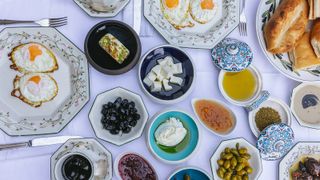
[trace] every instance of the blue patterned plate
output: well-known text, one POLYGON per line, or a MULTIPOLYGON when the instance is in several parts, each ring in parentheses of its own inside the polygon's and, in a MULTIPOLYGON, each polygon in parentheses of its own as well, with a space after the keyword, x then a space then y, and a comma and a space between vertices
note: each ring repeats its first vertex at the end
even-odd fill
POLYGON ((217 67, 226 71, 231 72, 238 72, 243 70, 247 68, 251 63, 253 58, 253 54, 250 47, 244 42, 234 39, 229 38, 225 38, 212 49, 212 55, 213 61, 217 67))
POLYGON ((269 126, 262 131, 258 138, 257 144, 257 148, 259 149, 261 156, 262 159, 267 160, 276 160, 281 158, 290 150, 293 145, 294 141, 294 135, 293 131, 288 125, 281 123, 279 124, 274 124, 269 126))

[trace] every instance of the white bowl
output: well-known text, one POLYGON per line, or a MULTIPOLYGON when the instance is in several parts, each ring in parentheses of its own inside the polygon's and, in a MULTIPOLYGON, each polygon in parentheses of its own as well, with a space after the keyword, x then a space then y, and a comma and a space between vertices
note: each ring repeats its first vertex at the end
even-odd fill
POLYGON ((281 118, 281 123, 288 124, 286 125, 291 126, 291 122, 292 116, 289 106, 284 102, 281 100, 272 98, 268 98, 268 100, 264 101, 258 108, 254 110, 249 112, 249 116, 248 114, 250 128, 253 134, 257 137, 259 136, 260 132, 256 125, 255 118, 256 113, 258 112, 260 108, 265 107, 270 107, 277 111, 279 114, 281 118))
POLYGON ((254 102, 258 97, 260 94, 262 90, 262 80, 261 75, 257 68, 256 68, 252 65, 250 65, 247 69, 254 73, 255 78, 256 76, 257 85, 257 89, 255 93, 250 99, 243 101, 237 101, 229 97, 225 91, 223 87, 223 78, 225 73, 231 73, 223 70, 220 71, 218 79, 218 86, 221 93, 226 100, 235 105, 240 106, 247 106, 254 102))
POLYGON ((294 101, 295 95, 297 91, 305 86, 309 85, 316 86, 320 88, 320 82, 306 82, 302 83, 296 87, 294 88, 292 93, 290 107, 293 114, 295 118, 300 125, 301 126, 314 129, 320 129, 320 123, 314 123, 314 124, 306 122, 300 119, 296 112, 295 113, 294 106, 294 101))
POLYGON ((89 115, 90 122, 96 135, 98 138, 119 146, 132 141, 138 138, 142 135, 143 131, 149 116, 143 101, 139 95, 120 87, 119 87, 109 90, 98 95, 97 96, 91 108, 89 115), (102 115, 101 110, 103 105, 109 102, 113 102, 119 97, 130 100, 134 102, 139 114, 140 114, 140 118, 138 121, 136 126, 132 128, 130 132, 126 134, 125 133, 116 135, 111 134, 108 130, 104 129, 101 121, 102 115))
POLYGON ((245 147, 248 149, 248 153, 251 155, 251 159, 249 161, 250 165, 253 169, 253 173, 249 175, 249 179, 258 179, 261 174, 263 169, 262 162, 259 151, 258 149, 243 138, 237 138, 233 139, 227 140, 221 142, 217 149, 215 151, 210 160, 211 169, 213 174, 213 178, 216 180, 220 180, 222 178, 219 178, 217 174, 217 170, 219 166, 217 162, 220 158, 221 151, 222 153, 226 147, 233 148, 235 147, 238 142, 240 146, 241 147, 245 147))
POLYGON ((170 45, 161 45, 153 48, 148 51, 141 57, 138 70, 138 78, 140 86, 145 94, 153 101, 157 103, 164 104, 175 104, 180 102, 184 100, 190 95, 193 90, 195 85, 195 81, 197 78, 197 73, 195 69, 195 65, 194 64, 191 56, 184 50, 178 47, 170 45), (141 79, 141 71, 142 65, 147 56, 153 51, 159 48, 165 48, 163 47, 173 48, 184 53, 187 56, 191 63, 193 68, 193 79, 191 85, 187 91, 181 96, 177 98, 168 100, 161 99, 156 97, 149 92, 148 91, 144 86, 143 79, 141 79))
POLYGON ((141 155, 139 153, 128 151, 129 152, 124 152, 117 156, 114 162, 114 171, 116 178, 120 180, 122 179, 119 173, 118 167, 120 159, 124 156, 128 154, 134 154, 139 156, 147 162, 151 167, 155 173, 157 178, 157 180, 159 179, 158 175, 156 171, 150 162, 141 155))
POLYGON ((226 104, 221 101, 210 99, 200 99, 194 98, 196 99, 192 99, 192 105, 194 113, 196 116, 198 120, 202 125, 203 126, 209 131, 216 135, 223 137, 229 136, 234 130, 236 126, 237 122, 237 118, 235 114, 226 104), (220 133, 215 131, 207 126, 201 119, 197 113, 195 108, 194 105, 196 101, 198 101, 199 100, 207 100, 217 103, 221 105, 231 113, 234 118, 234 126, 228 131, 230 132, 224 133, 220 133))
POLYGON ((177 173, 184 170, 189 169, 193 169, 201 172, 206 175, 209 179, 212 179, 212 177, 204 170, 200 168, 191 166, 186 166, 188 167, 184 167, 176 169, 173 173, 172 172, 168 179, 168 180, 172 180, 170 179, 177 173))

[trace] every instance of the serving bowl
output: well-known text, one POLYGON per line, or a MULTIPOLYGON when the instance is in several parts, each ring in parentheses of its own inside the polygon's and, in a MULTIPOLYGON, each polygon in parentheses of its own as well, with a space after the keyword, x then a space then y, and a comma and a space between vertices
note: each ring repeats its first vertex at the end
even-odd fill
POLYGON ((153 117, 148 126, 147 134, 147 141, 148 147, 151 152, 156 158, 165 163, 172 164, 176 164, 184 162, 194 156, 198 148, 200 141, 201 132, 199 129, 198 124, 194 119, 194 118, 184 111, 178 110, 165 110, 158 113, 153 117), (181 121, 183 125, 187 130, 187 134, 183 141, 176 146, 182 145, 174 152, 167 152, 160 148, 157 143, 154 134, 157 128, 163 123, 167 120, 173 117, 181 121))
POLYGON ((138 63, 141 53, 141 43, 139 37, 133 29, 128 25, 122 22, 114 20, 109 20, 98 23, 94 26, 88 33, 85 40, 84 46, 84 50, 88 60, 91 65, 97 70, 105 74, 113 75, 117 75, 122 74, 130 70, 138 63), (99 41, 103 36, 107 34, 107 32, 111 34, 119 40, 130 52, 128 56, 121 65, 113 59, 107 52, 99 46, 99 41))
POLYGON ((129 152, 124 152, 117 156, 114 162, 114 170, 115 175, 119 180, 122 179, 119 172, 119 163, 122 157, 124 157, 126 155, 131 154, 139 156, 141 158, 148 163, 155 173, 156 174, 156 178, 157 180, 159 179, 158 175, 156 171, 152 165, 148 160, 144 158, 145 157, 139 154, 139 153, 128 151, 129 152))
POLYGON ((292 116, 290 109, 286 103, 278 99, 270 98, 268 98, 268 99, 260 104, 258 108, 257 108, 252 111, 250 111, 248 115, 250 128, 253 134, 257 137, 259 137, 260 131, 257 126, 255 120, 255 116, 256 114, 261 108, 266 107, 270 107, 277 111, 279 114, 281 119, 281 123, 288 124, 286 125, 291 126, 292 116))
POLYGON ((62 169, 64 163, 67 158, 73 155, 79 155, 83 157, 88 160, 91 166, 92 170, 91 177, 90 175, 90 180, 96 179, 97 178, 105 180, 112 180, 112 156, 110 152, 101 144, 93 138, 81 138, 79 139, 70 139, 61 146, 51 157, 50 168, 51 166, 51 180, 59 180, 64 179, 62 169))
POLYGON ((189 175, 190 179, 205 180, 210 180, 212 179, 210 175, 205 171, 202 169, 195 167, 187 166, 189 167, 186 167, 180 168, 176 170, 169 176, 168 180, 183 179, 186 174, 189 175))
POLYGON ((185 51, 180 48, 174 46, 168 45, 162 45, 151 49, 142 57, 140 61, 138 73, 139 83, 141 87, 144 92, 149 98, 155 102, 162 104, 173 104, 182 101, 187 98, 194 88, 196 77, 196 73, 194 64, 192 58, 185 51), (165 58, 165 57, 170 56, 173 58, 174 63, 182 63, 183 73, 177 76, 183 78, 183 84, 180 86, 172 84, 173 89, 169 91, 152 92, 150 88, 143 81, 144 79, 154 66, 157 65, 157 60, 165 58))
POLYGON ((225 137, 230 135, 234 130, 236 126, 237 122, 237 118, 233 111, 226 105, 228 104, 226 104, 221 101, 216 100, 212 99, 199 99, 196 98, 192 99, 192 106, 194 113, 199 121, 200 121, 201 125, 203 126, 209 131, 218 136, 225 137), (202 121, 200 117, 196 111, 195 107, 195 103, 199 100, 207 100, 211 101, 220 105, 230 112, 234 119, 234 123, 232 128, 227 132, 225 133, 221 133, 216 131, 209 127, 202 121))
POLYGON ((240 146, 240 147, 244 147, 247 148, 248 152, 251 156, 251 159, 249 159, 250 166, 253 168, 253 172, 249 175, 249 179, 258 179, 261 174, 263 169, 262 162, 261 157, 260 159, 260 154, 257 148, 248 142, 246 139, 242 138, 234 138, 236 139, 225 140, 221 142, 215 151, 210 160, 210 163, 213 175, 213 179, 218 180, 220 179, 217 173, 217 170, 219 166, 217 162, 220 158, 220 154, 228 147, 230 148, 234 148, 238 142, 240 146))
POLYGON ((149 116, 144 103, 141 96, 121 87, 119 87, 109 90, 98 95, 96 97, 89 113, 89 119, 95 133, 98 138, 111 143, 119 146, 132 141, 138 138, 142 135, 143 131, 149 116), (106 104, 109 102, 113 102, 119 97, 130 100, 134 102, 137 109, 138 114, 140 114, 140 118, 137 122, 136 126, 133 127, 129 133, 125 134, 125 133, 114 135, 110 133, 110 132, 103 128, 101 121, 102 115, 101 111, 104 104, 106 104))

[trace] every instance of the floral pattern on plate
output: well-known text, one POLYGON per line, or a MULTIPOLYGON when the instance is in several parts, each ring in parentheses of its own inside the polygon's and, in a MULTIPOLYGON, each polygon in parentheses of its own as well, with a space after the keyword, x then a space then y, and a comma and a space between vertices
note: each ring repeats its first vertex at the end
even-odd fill
MULTIPOLYGON (((1 97, 0 104, 0 128, 6 133, 12 136, 33 135, 57 133, 65 127, 89 100, 89 82, 87 61, 84 54, 73 44, 58 31, 53 28, 44 28, 40 27, 34 28, 27 28, 5 28, 0 34, 0 69, 7 74, 6 78, 0 78, 1 84, 8 86, 0 92, 1 97), (10 98, 10 94, 12 82, 13 79, 10 79, 11 73, 17 74, 17 72, 11 70, 9 66, 8 53, 16 46, 28 42, 37 42, 43 44, 59 56, 60 62, 68 65, 70 76, 71 92, 66 93, 64 102, 61 104, 55 104, 48 109, 45 109, 50 106, 42 107, 42 115, 34 115, 39 109, 30 109, 27 113, 21 114, 27 107, 20 101, 18 105, 13 103, 14 99, 5 99, 2 97, 10 98)), ((64 87, 60 87, 58 94, 64 94, 61 90, 64 87)), ((55 72, 62 76, 66 76, 61 72, 55 72)), ((51 103, 50 101, 45 104, 51 103)))
POLYGON ((262 159, 267 160, 276 160, 282 158, 291 148, 293 144, 294 139, 294 135, 293 131, 288 125, 281 123, 279 124, 274 124, 269 126, 263 130, 260 134, 258 138, 257 144, 257 148, 259 149, 261 156, 262 159))
POLYGON ((265 55, 272 65, 287 77, 297 81, 303 82, 304 81, 319 81, 320 79, 320 66, 316 67, 316 68, 300 71, 294 71, 292 65, 293 67, 293 63, 290 61, 287 53, 279 54, 273 54, 269 53, 266 49, 266 45, 263 33, 263 29, 268 20, 269 20, 274 12, 280 1, 281 0, 261 0, 257 11, 256 22, 256 31, 258 38, 260 46, 262 49, 265 55))
POLYGON ((318 142, 298 142, 288 153, 281 161, 279 165, 279 180, 286 180, 290 179, 290 173, 289 171, 292 165, 293 165, 298 161, 301 156, 306 156, 310 155, 311 156, 317 154, 319 155, 320 153, 320 143, 318 142))
POLYGON ((240 0, 217 0, 217 4, 221 6, 219 8, 221 16, 205 33, 198 33, 204 29, 202 29, 203 25, 197 24, 190 30, 186 32, 182 30, 176 30, 165 18, 161 10, 160 4, 162 0, 144 0, 144 15, 146 18, 154 27, 170 44, 182 47, 200 48, 211 49, 232 31, 237 26, 239 22, 240 12, 240 0))
POLYGON ((119 0, 118 4, 117 5, 113 10, 105 12, 100 12, 93 9, 90 4, 91 0, 74 0, 74 2, 90 16, 95 17, 113 17, 117 15, 128 3, 131 0, 119 0))

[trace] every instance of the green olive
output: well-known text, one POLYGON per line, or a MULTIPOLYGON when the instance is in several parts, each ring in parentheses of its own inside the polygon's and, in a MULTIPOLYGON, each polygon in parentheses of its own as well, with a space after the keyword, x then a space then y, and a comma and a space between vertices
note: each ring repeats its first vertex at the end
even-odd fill
POLYGON ((231 180, 237 180, 237 176, 236 175, 232 175, 231 180))
POLYGON ((225 148, 225 152, 224 150, 225 153, 230 153, 230 148, 229 147, 225 148))
POLYGON ((223 172, 223 171, 220 167, 217 171, 217 175, 221 178, 223 179, 224 177, 225 172, 223 172))
POLYGON ((220 168, 224 173, 228 170, 226 169, 222 166, 220 168))
POLYGON ((231 164, 230 161, 231 160, 226 160, 224 163, 223 167, 226 169, 229 169, 231 164))
POLYGON ((239 143, 236 143, 236 149, 239 149, 240 145, 239 143))
POLYGON ((223 159, 219 159, 217 162, 219 166, 222 166, 224 164, 224 160, 223 159))
POLYGON ((223 159, 230 160, 233 156, 233 154, 231 153, 227 153, 229 154, 225 154, 223 157, 223 159))
POLYGON ((240 156, 238 150, 233 148, 232 147, 231 152, 232 154, 236 156, 240 156))
POLYGON ((240 163, 244 162, 245 159, 239 156, 238 158, 237 156, 237 162, 240 163))
POLYGON ((248 160, 252 157, 251 156, 250 154, 243 154, 240 156, 248 160))
POLYGON ((243 163, 239 164, 238 164, 235 169, 237 171, 241 171, 245 166, 244 167, 243 163))
POLYGON ((246 148, 242 148, 240 149, 239 150, 239 154, 243 155, 241 154, 247 154, 247 149, 246 148))
POLYGON ((242 170, 237 172, 237 175, 242 176, 246 174, 247 174, 247 170, 246 172, 243 168, 242 170))
POLYGON ((237 179, 238 180, 242 180, 242 176, 239 176, 238 174, 237 179))
POLYGON ((232 175, 232 172, 226 172, 224 176, 224 179, 226 180, 230 180, 232 175))
POLYGON ((243 177, 242 175, 242 180, 249 180, 249 176, 248 175, 244 175, 243 177))
POLYGON ((245 167, 245 171, 249 174, 251 174, 253 171, 254 170, 250 167, 245 167))
POLYGON ((190 176, 187 174, 184 175, 184 180, 191 180, 190 176))

